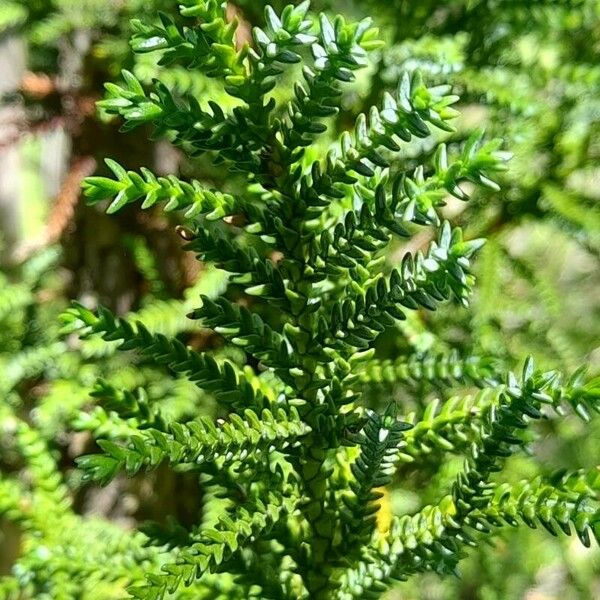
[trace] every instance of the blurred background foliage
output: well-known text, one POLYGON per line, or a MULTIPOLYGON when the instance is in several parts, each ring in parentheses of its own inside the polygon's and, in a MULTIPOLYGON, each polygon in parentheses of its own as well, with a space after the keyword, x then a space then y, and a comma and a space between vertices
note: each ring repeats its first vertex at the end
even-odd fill
MULTIPOLYGON (((118 135, 119 123, 94 109, 105 81, 118 80, 121 69, 130 69, 144 83, 157 76, 180 94, 192 94, 201 102, 207 88, 215 98, 217 84, 192 71, 155 64, 155 55, 132 55, 128 42, 132 20, 163 10, 174 15, 175 2, 161 0, 0 0, 0 432, 0 474, 18 478, 22 497, 36 497, 36 455, 25 450, 32 438, 52 450, 55 474, 66 485, 76 519, 69 525, 74 538, 89 515, 105 517, 126 529, 147 519, 164 520, 166 514, 193 523, 200 484, 186 476, 161 473, 118 482, 101 491, 82 485, 74 468, 73 457, 90 450, 91 432, 107 426, 111 413, 94 403, 107 387, 147 390, 148 402, 171 414, 215 414, 214 404, 194 387, 133 357, 117 356, 91 341, 80 343, 60 334, 59 314, 73 297, 93 306, 100 303, 141 320, 152 331, 174 334, 197 349, 219 349, 220 340, 184 317, 200 293, 216 295, 224 288, 241 302, 250 301, 218 271, 199 268, 161 213, 126 210, 111 218, 82 202, 79 185, 85 176, 106 171, 101 159, 108 155, 133 169, 146 166, 159 173, 193 177, 233 192, 240 183, 205 158, 189 161, 163 139, 149 141, 145 128, 118 135)), ((461 100, 456 132, 442 135, 451 149, 458 150, 474 129, 483 128, 488 137, 501 137, 514 156, 498 190, 478 191, 470 204, 449 201, 446 213, 472 236, 489 238, 476 264, 477 292, 471 311, 449 306, 433 317, 421 312, 378 342, 382 360, 410 347, 433 357, 452 345, 512 365, 531 352, 541 366, 571 371, 586 361, 594 372, 600 370, 600 120, 600 4, 595 0, 420 0, 314 0, 314 8, 355 16, 372 15, 387 42, 375 68, 361 73, 330 129, 335 133, 349 127, 358 113, 396 85, 402 72, 420 69, 428 83, 451 83, 461 100)), ((502 535, 493 554, 481 548, 466 561, 456 581, 427 576, 401 586, 389 598, 428 600, 460 598, 478 600, 600 598, 600 559, 597 549, 585 550, 569 538, 564 542, 523 530, 502 535)), ((553 473, 572 464, 594 469, 600 431, 597 423, 585 430, 575 419, 548 423, 533 443, 542 462, 521 456, 512 463, 513 479, 553 473)), ((439 465, 433 457, 428 473, 401 471, 379 518, 385 523, 386 511, 422 507, 435 489, 451 479, 459 466, 451 460, 439 465)), ((0 523, 0 574, 38 572, 30 557, 19 558, 36 528, 11 524, 8 512, 0 523)), ((391 395, 408 410, 440 396, 435 386, 419 376, 364 390, 366 403, 391 395)), ((230 16, 239 18, 238 43, 251 42, 251 26, 262 24, 264 1, 240 0, 230 4, 230 16)), ((395 167, 407 171, 433 151, 425 141, 395 167)), ((430 242, 426 232, 389 255, 389 265, 397 264, 404 253, 430 242)), ((81 582, 78 598, 99 598, 92 582, 81 582)), ((118 581, 103 597, 118 597, 118 581)), ((230 356, 243 366, 245 355, 230 356)), ((233 101, 223 92, 222 105, 233 101)))

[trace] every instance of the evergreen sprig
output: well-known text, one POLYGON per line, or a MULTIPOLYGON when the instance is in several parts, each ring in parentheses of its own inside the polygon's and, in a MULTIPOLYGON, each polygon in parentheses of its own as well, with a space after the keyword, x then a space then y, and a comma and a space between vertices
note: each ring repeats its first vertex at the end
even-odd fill
POLYGON ((82 336, 98 333, 107 341, 120 341, 119 349, 123 351, 136 350, 150 359, 166 366, 175 373, 183 373, 199 387, 212 393, 223 402, 242 403, 247 406, 261 406, 263 401, 262 393, 253 387, 231 362, 225 360, 221 365, 209 354, 200 354, 187 347, 177 339, 170 339, 163 335, 150 333, 141 321, 133 324, 124 319, 116 318, 108 309, 101 309, 97 315, 77 304, 62 316, 66 331, 80 331, 82 336))
POLYGON ((518 519, 553 530, 552 518, 565 530, 570 522, 585 544, 598 527, 597 498, 574 475, 546 484, 534 479, 512 488, 497 481, 507 460, 527 446, 526 430, 544 417, 546 405, 559 415, 567 404, 586 420, 599 408, 600 385, 580 371, 566 381, 556 372, 536 371, 528 358, 521 377, 503 374, 499 365, 450 348, 446 354, 406 355, 391 363, 374 357, 379 335, 394 333, 410 311, 433 311, 448 301, 467 308, 475 282, 470 262, 484 240, 470 239, 446 220, 443 209, 451 197, 467 202, 472 187, 498 191, 496 179, 509 157, 497 140, 485 141, 478 131, 456 148, 437 143, 433 128, 450 133, 456 99, 448 86, 426 85, 420 74, 403 75, 395 92, 356 118, 353 130, 332 138, 332 120, 342 109, 344 92, 380 44, 369 20, 353 23, 340 16, 312 15, 308 2, 264 13, 264 27, 253 29, 253 43, 237 44, 235 20, 228 19, 226 3, 196 0, 182 4, 180 14, 134 24, 133 50, 141 54, 156 52, 159 62, 195 70, 215 80, 232 102, 182 95, 159 77, 147 86, 125 70, 123 85, 109 84, 100 108, 122 121, 125 131, 147 123, 193 158, 205 155, 243 181, 225 192, 143 170, 141 175, 109 162, 115 178, 93 177, 84 185, 91 202, 110 200, 109 213, 140 200, 144 209, 160 203, 166 211, 183 209, 189 249, 231 274, 229 291, 214 298, 204 294, 189 314, 243 356, 245 370, 205 349, 195 350, 176 337, 151 332, 142 323, 75 305, 64 318, 67 331, 118 343, 119 350, 135 351, 145 364, 164 366, 189 380, 214 399, 223 418, 166 415, 145 397, 103 383, 96 389, 115 424, 112 437, 95 430, 101 452, 78 459, 86 478, 107 484, 121 470, 130 475, 160 466, 197 473, 206 488, 201 525, 164 531, 155 540, 172 548, 159 569, 149 570, 145 583, 131 587, 133 597, 156 600, 185 594, 184 586, 211 585, 211 573, 227 574, 232 585, 222 594, 239 598, 239 586, 264 598, 379 598, 394 582, 424 571, 450 572, 481 534, 518 519), (415 466, 434 451, 464 456, 465 464, 438 502, 413 513, 393 516, 385 533, 376 527, 380 502, 405 461, 415 466), (390 382, 430 382, 444 393, 456 383, 475 383, 484 389, 475 397, 460 395, 401 417, 405 406, 383 401, 384 411, 373 410, 360 394, 381 379, 390 382), (412 240, 427 227, 435 234, 429 246, 391 255, 392 245, 412 240), (403 157, 413 138, 427 138, 432 159, 403 157), (322 159, 314 159, 316 148, 331 148, 322 159), (251 570, 265 556, 270 567, 251 570))
POLYGON ((142 469, 156 469, 163 462, 167 461, 173 466, 185 469, 198 468, 205 462, 219 461, 219 468, 226 468, 229 464, 245 460, 251 449, 255 456, 267 451, 282 451, 288 446, 293 445, 310 431, 293 410, 289 418, 281 408, 275 415, 265 408, 259 416, 248 408, 244 413, 245 419, 233 412, 228 421, 215 424, 208 418, 202 418, 185 424, 169 423, 164 429, 146 428, 129 437, 126 447, 105 439, 97 441, 105 454, 81 457, 78 464, 88 478, 105 485, 114 478, 120 469, 125 469, 129 475, 134 475, 142 469))

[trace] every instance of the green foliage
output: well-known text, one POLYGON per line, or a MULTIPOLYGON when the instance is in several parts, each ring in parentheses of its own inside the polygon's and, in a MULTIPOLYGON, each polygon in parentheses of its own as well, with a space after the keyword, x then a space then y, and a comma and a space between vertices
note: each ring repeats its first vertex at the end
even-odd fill
MULTIPOLYGON (((563 470, 536 458, 557 430, 592 431, 600 408, 600 383, 571 358, 574 374, 569 378, 527 359, 520 377, 507 370, 518 354, 514 341, 507 352, 494 321, 504 293, 497 265, 504 259, 539 291, 555 318, 562 313, 552 279, 505 250, 506 232, 530 216, 567 225, 587 249, 594 249, 595 219, 586 215, 592 201, 569 187, 580 158, 578 84, 595 81, 592 67, 565 68, 560 74, 573 85, 548 116, 543 95, 553 84, 555 71, 543 68, 522 87, 518 74, 530 66, 522 52, 517 62, 506 48, 516 38, 526 44, 529 24, 519 7, 487 2, 447 3, 377 3, 382 24, 389 9, 403 16, 383 33, 397 41, 385 50, 371 21, 311 12, 308 2, 257 12, 258 3, 238 3, 258 25, 244 44, 224 2, 186 0, 176 13, 154 14, 160 4, 130 0, 118 15, 91 1, 76 9, 59 1, 32 34, 55 39, 80 27, 119 29, 94 43, 96 51, 109 50, 110 71, 123 66, 122 83, 107 83, 102 115, 168 140, 189 157, 193 178, 128 169, 107 158, 112 175, 89 177, 83 186, 90 203, 114 213, 132 205, 177 214, 188 249, 212 266, 183 300, 167 300, 150 255, 139 245, 135 254, 153 289, 140 311, 121 317, 83 301, 64 312, 59 336, 54 303, 40 314, 36 293, 46 285, 43 268, 26 265, 22 284, 2 280, 0 322, 9 328, 0 354, 3 440, 0 515, 21 527, 24 543, 9 577, 0 579, 0 597, 113 598, 172 598, 379 598, 399 582, 407 597, 427 573, 450 575, 475 545, 478 557, 496 556, 482 544, 502 535, 507 526, 542 527, 554 536, 575 534, 585 547, 600 538, 599 480, 591 464, 569 454, 563 470), (140 482, 159 497, 173 473, 190 476, 200 488, 191 518, 181 522, 161 505, 161 521, 127 532, 103 519, 76 514, 73 499, 96 483, 117 491, 140 482), (450 81, 466 103, 483 105, 497 116, 517 115, 508 127, 493 127, 516 153, 511 174, 502 142, 488 139, 466 118, 458 122, 450 81), (59 441, 67 429, 93 437, 64 478, 52 457, 70 457, 59 441), (484 288, 476 301, 471 331, 466 315, 476 286, 472 263, 489 232, 493 237, 480 267, 484 288), (149 16, 132 22, 134 60, 124 59, 122 15, 149 16), (550 169, 526 171, 555 139, 550 169), (374 90, 356 99, 367 80, 374 90), (509 202, 486 204, 507 194, 509 202)), ((532 12, 535 40, 550 26, 552 36, 568 30, 570 8, 541 3, 532 12)), ((45 12, 41 2, 32 4, 28 24, 45 12)), ((596 16, 584 1, 581 14, 596 16)))
POLYGON ((107 598, 115 598, 124 585, 140 578, 149 564, 159 564, 160 551, 144 547, 144 536, 138 533, 127 533, 117 526, 95 519, 84 519, 74 514, 68 492, 45 440, 23 420, 3 409, 3 445, 10 447, 22 457, 24 478, 20 481, 3 475, 0 481, 0 516, 18 526, 21 534, 21 555, 13 570, 14 576, 0 578, 0 593, 2 598, 36 597, 43 598, 69 598, 77 596, 92 599, 98 593, 107 598))
POLYGON ((467 307, 474 282, 469 261, 483 242, 466 239, 440 215, 449 195, 468 201, 466 182, 497 190, 493 178, 508 157, 497 142, 482 143, 480 134, 473 135, 456 154, 439 145, 432 159, 416 166, 400 158, 400 152, 416 148, 413 138, 427 138, 433 146, 432 127, 451 132, 455 98, 446 87, 428 88, 418 75, 402 77, 396 92, 357 118, 353 134, 343 132, 322 161, 309 158, 311 145, 320 142, 341 105, 342 92, 379 44, 369 22, 347 23, 342 17, 313 19, 306 2, 278 13, 267 7, 264 28, 254 30, 255 47, 235 45, 235 22, 228 24, 223 7, 211 1, 183 4, 179 18, 164 17, 152 24, 135 23, 134 50, 160 53, 162 64, 191 68, 219 81, 236 103, 230 108, 177 93, 159 80, 145 88, 131 72, 124 72, 125 86, 109 84, 102 110, 121 117, 126 130, 148 123, 193 157, 208 153, 218 164, 247 178, 229 194, 143 171, 141 176, 110 162, 115 178, 89 178, 84 189, 93 203, 111 199, 110 212, 142 200, 142 209, 162 202, 166 211, 182 210, 190 249, 232 274, 232 282, 245 293, 245 307, 228 297, 201 297, 202 305, 189 314, 250 357, 257 370, 242 370, 129 320, 75 306, 64 315, 65 330, 103 339, 187 378, 215 400, 227 414, 222 422, 203 417, 167 417, 149 406, 144 393, 132 394, 101 383, 95 394, 110 412, 113 426, 97 436, 100 452, 78 460, 87 478, 106 484, 121 470, 130 475, 162 464, 207 476, 206 523, 170 540, 177 555, 130 590, 135 598, 164 598, 217 573, 229 573, 249 596, 288 598, 379 597, 393 582, 427 570, 451 571, 463 555, 463 546, 474 545, 482 533, 520 518, 532 527, 537 519, 554 533, 553 518, 567 534, 571 522, 585 545, 598 533, 598 504, 590 485, 579 484, 575 474, 556 481, 525 483, 515 489, 496 480, 507 460, 531 441, 527 432, 548 404, 561 415, 563 405, 570 405, 586 420, 599 406, 598 380, 586 381, 580 372, 564 384, 557 373, 536 371, 528 359, 520 382, 511 374, 502 385, 498 363, 483 358, 461 359, 455 350, 430 367, 424 355, 408 355, 393 363, 373 359, 375 341, 417 309, 433 310, 450 299, 467 307), (388 532, 376 531, 381 486, 390 485, 402 463, 427 464, 433 451, 467 457, 446 495, 416 513, 393 518, 388 532), (403 407, 391 404, 381 413, 368 410, 359 392, 391 371, 393 381, 431 382, 444 392, 458 379, 493 388, 471 400, 463 396, 401 417, 403 407), (439 231, 427 252, 406 253, 400 266, 386 265, 385 251, 396 237, 409 238, 425 226, 439 231), (287 94, 285 73, 300 62, 303 81, 287 94), (270 567, 257 574, 251 568, 267 546, 270 567), (211 503, 213 485, 229 500, 221 505, 211 503), (264 309, 270 305, 280 308, 277 316, 264 309))
MULTIPOLYGON (((579 326, 576 319, 565 318, 571 311, 562 307, 559 325, 551 299, 569 294, 569 284, 555 277, 556 255, 575 252, 579 262, 592 261, 588 276, 592 279, 597 271, 599 241, 598 198, 591 181, 598 168, 599 131, 593 115, 597 114, 600 72, 591 50, 600 30, 600 15, 596 1, 519 3, 484 0, 473 2, 422 1, 417 8, 403 2, 361 1, 378 15, 378 22, 395 44, 383 54, 373 79, 373 88, 393 88, 400 73, 420 69, 436 82, 452 84, 465 106, 464 115, 448 145, 461 144, 474 128, 484 124, 489 134, 503 137, 515 155, 506 174, 500 178, 501 190, 498 194, 475 192, 473 200, 459 217, 470 235, 485 236, 498 248, 494 271, 480 277, 480 292, 473 305, 473 344, 483 352, 502 353, 513 363, 523 353, 534 351, 549 364, 571 369, 584 359, 598 336, 597 321, 593 316, 585 328, 591 337, 568 335, 579 326), (516 326, 494 299, 500 279, 498 271, 511 282, 519 278, 528 291, 510 292, 512 313, 524 313, 516 326), (560 247, 549 253, 529 241, 537 233, 560 240, 560 247), (529 297, 521 312, 516 305, 525 294, 529 297), (502 334, 510 341, 504 345, 492 342, 502 334), (526 242, 515 241, 523 235, 526 242), (522 278, 524 266, 529 273, 522 278), (531 310, 538 303, 541 310, 531 310)), ((597 303, 588 300, 579 313, 597 316, 597 303)), ((564 272, 574 268, 564 264, 564 272)))
MULTIPOLYGON (((42 252, 9 273, 0 273, 2 281, 0 363, 0 489, 0 531, 3 537, 3 558, 14 561, 9 576, 5 571, 0 578, 0 598, 106 598, 121 598, 125 587, 141 580, 150 564, 159 569, 165 553, 148 547, 145 535, 125 531, 119 524, 110 523, 96 515, 81 515, 76 503, 85 499, 85 490, 69 465, 71 436, 91 431, 114 436, 117 431, 134 432, 139 410, 147 422, 157 425, 160 420, 198 412, 199 406, 205 415, 214 409, 195 387, 133 357, 117 357, 113 348, 87 343, 80 344, 59 334, 58 316, 66 307, 61 272, 55 267, 61 254, 53 248, 42 252), (119 411, 129 422, 119 422, 114 411, 123 403, 100 402, 90 411, 85 409, 90 403, 89 389, 97 378, 103 378, 95 394, 103 399, 111 394, 131 399, 135 388, 143 385, 142 401, 119 411), (11 557, 12 543, 19 545, 15 556, 11 557)), ((185 317, 187 301, 149 300, 147 306, 131 318, 143 318, 150 329, 181 336, 193 330, 185 317)), ((196 293, 218 288, 220 278, 208 271, 195 289, 196 293)))

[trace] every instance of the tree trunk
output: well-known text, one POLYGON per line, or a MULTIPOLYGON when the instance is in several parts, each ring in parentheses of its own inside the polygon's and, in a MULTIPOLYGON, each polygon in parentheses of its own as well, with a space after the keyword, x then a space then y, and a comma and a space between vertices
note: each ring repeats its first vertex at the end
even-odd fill
MULTIPOLYGON (((23 109, 17 103, 8 103, 0 107, 0 262, 0 266, 9 266, 13 260, 13 253, 22 236, 23 228, 23 210, 20 189, 20 152, 19 135, 24 119, 23 109)), ((17 90, 25 69, 25 51, 22 42, 13 35, 9 35, 0 39, 0 97, 10 96, 17 90)))

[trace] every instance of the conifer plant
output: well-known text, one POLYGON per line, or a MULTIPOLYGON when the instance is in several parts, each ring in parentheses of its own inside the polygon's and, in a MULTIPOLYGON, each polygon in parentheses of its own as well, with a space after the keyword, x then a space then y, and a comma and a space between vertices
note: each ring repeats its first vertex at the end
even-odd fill
POLYGON ((563 414, 569 407, 586 420, 600 404, 600 380, 586 380, 583 370, 570 377, 536 370, 529 358, 519 374, 502 373, 484 357, 406 355, 382 362, 375 354, 375 339, 392 330, 413 311, 431 311, 447 300, 467 306, 474 281, 469 261, 484 241, 463 239, 462 231, 442 219, 441 211, 449 194, 467 202, 472 185, 497 189, 493 174, 504 169, 507 156, 497 141, 484 142, 478 133, 453 157, 436 140, 437 131, 451 131, 456 99, 447 86, 428 87, 417 73, 402 77, 396 91, 356 118, 355 128, 333 141, 328 130, 358 70, 369 65, 369 54, 382 45, 368 19, 356 23, 311 13, 307 1, 277 13, 267 6, 264 29, 254 28, 252 44, 238 45, 225 5, 214 0, 186 0, 178 15, 134 22, 133 50, 142 53, 156 52, 162 64, 196 70, 214 79, 234 101, 232 110, 210 99, 179 95, 158 79, 148 88, 126 71, 123 85, 109 84, 101 108, 123 120, 125 130, 148 124, 191 157, 207 155, 231 175, 231 189, 213 189, 201 182, 132 171, 107 159, 113 177, 89 177, 84 188, 90 203, 109 201, 108 213, 139 201, 143 210, 161 204, 165 211, 181 211, 188 249, 229 274, 230 289, 215 300, 202 296, 191 316, 245 354, 245 365, 190 348, 178 339, 152 333, 142 324, 76 304, 64 317, 67 330, 102 338, 189 379, 219 402, 222 419, 172 420, 142 395, 105 388, 98 396, 124 425, 98 437, 99 452, 78 459, 86 479, 106 485, 122 471, 131 476, 163 466, 198 473, 204 493, 197 526, 147 529, 147 543, 163 550, 161 567, 149 561, 144 580, 131 580, 130 596, 143 599, 199 597, 207 589, 222 598, 324 599, 379 598, 396 582, 420 572, 452 573, 468 547, 505 525, 542 525, 553 534, 575 532, 585 546, 600 534, 599 475, 578 471, 517 483, 501 475, 506 461, 531 441, 530 426, 540 419, 563 414), (464 455, 464 466, 436 502, 415 512, 377 521, 380 499, 402 463, 442 460, 446 454, 464 455), (389 379, 435 381, 442 390, 458 383, 484 388, 479 393, 409 410, 410 404, 378 402, 375 409, 360 398, 363 388, 389 379), (434 228, 438 235, 428 248, 392 260, 388 249, 425 228, 434 228), (434 150, 429 161, 415 168, 406 158, 413 146, 424 143, 434 150))

